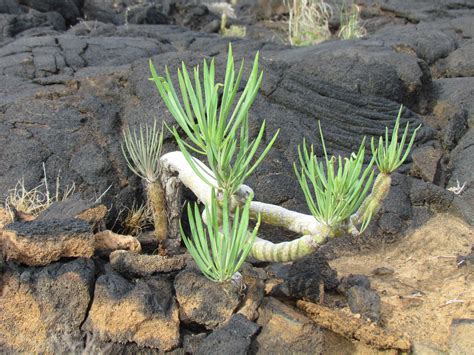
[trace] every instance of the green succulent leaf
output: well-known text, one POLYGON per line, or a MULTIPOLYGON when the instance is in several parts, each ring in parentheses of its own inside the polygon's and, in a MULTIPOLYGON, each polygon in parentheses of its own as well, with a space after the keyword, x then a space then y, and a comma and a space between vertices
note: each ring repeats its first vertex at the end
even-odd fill
POLYGON ((203 274, 212 281, 223 282, 230 280, 234 274, 238 271, 249 254, 256 237, 260 222, 260 216, 252 232, 248 231, 250 203, 254 196, 249 196, 242 208, 237 206, 232 214, 230 206, 230 195, 224 191, 222 202, 217 199, 215 190, 213 188, 210 206, 206 206, 204 211, 206 223, 205 225, 197 204, 192 207, 188 203, 187 210, 191 234, 189 238, 180 225, 182 238, 188 250, 203 274))
POLYGON ((123 139, 124 141, 121 146, 122 152, 126 160, 128 166, 135 174, 144 179, 149 183, 152 183, 158 180, 161 172, 161 166, 160 161, 163 137, 163 129, 159 130, 157 127, 157 122, 155 121, 152 127, 145 125, 144 127, 140 126, 138 131, 130 131, 129 126, 123 130, 123 139))
POLYGON ((312 145, 309 151, 304 141, 302 148, 298 146, 299 158, 301 168, 294 167, 297 178, 302 189, 309 208, 312 214, 318 221, 335 229, 347 221, 352 214, 360 207, 370 188, 374 175, 373 167, 374 159, 364 168, 365 142, 362 142, 357 153, 353 153, 349 158, 328 156, 320 124, 319 126, 324 155, 324 159, 320 161, 315 154, 312 145))
POLYGON ((385 140, 383 137, 379 137, 378 147, 376 146, 374 138, 372 136, 371 145, 372 154, 375 156, 375 162, 380 172, 386 174, 390 174, 400 167, 404 163, 408 156, 414 143, 418 129, 420 129, 421 125, 416 128, 411 136, 407 146, 405 147, 409 129, 409 123, 407 123, 399 142, 399 136, 400 118, 403 110, 403 106, 401 104, 397 117, 394 128, 393 127, 391 138, 389 138, 388 128, 385 129, 385 140))
POLYGON ((165 77, 159 77, 151 61, 150 62, 151 80, 155 82, 157 89, 165 104, 186 137, 189 143, 179 134, 177 129, 171 129, 180 149, 193 170, 206 183, 212 186, 210 179, 202 174, 191 154, 196 153, 206 156, 208 165, 216 178, 218 190, 233 194, 262 161, 277 138, 278 130, 260 154, 257 153, 265 135, 265 120, 263 123, 256 138, 249 139, 249 111, 256 97, 264 75, 258 68, 259 54, 255 57, 252 70, 243 91, 237 99, 237 95, 243 75, 244 61, 236 75, 231 45, 229 45, 226 71, 223 83, 215 83, 215 64, 213 59, 209 64, 205 59, 202 68, 202 77, 198 66, 193 69, 193 82, 184 63, 178 73, 178 83, 181 96, 181 101, 175 89, 167 68, 165 77))

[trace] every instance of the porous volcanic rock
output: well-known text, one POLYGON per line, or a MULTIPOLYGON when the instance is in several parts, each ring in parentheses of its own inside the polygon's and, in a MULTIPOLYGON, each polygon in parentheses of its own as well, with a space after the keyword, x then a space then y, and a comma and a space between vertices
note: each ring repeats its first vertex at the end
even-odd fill
POLYGON ((424 146, 417 149, 413 150, 412 154, 413 164, 411 170, 411 174, 415 176, 419 177, 426 181, 431 182, 439 182, 440 180, 441 170, 440 161, 442 157, 442 153, 441 149, 431 146, 424 146))
POLYGON ((410 54, 410 51, 417 57, 424 60, 429 66, 439 59, 446 57, 457 48, 457 37, 454 29, 450 30, 439 30, 434 24, 432 28, 420 27, 413 25, 404 25, 402 26, 388 26, 377 32, 372 38, 383 40, 385 45, 389 45, 397 51, 410 54))
POLYGON ((144 255, 122 250, 111 252, 110 257, 110 263, 113 269, 119 273, 128 277, 139 277, 148 276, 158 272, 163 273, 180 270, 184 268, 189 257, 185 254, 167 257, 158 255, 144 255))
POLYGON ((38 353, 60 353, 69 352, 68 342, 75 343, 82 340, 80 328, 87 314, 94 282, 94 263, 88 259, 78 259, 68 262, 58 262, 42 268, 19 267, 9 263, 1 277, 2 291, 0 298, 0 351, 8 353, 13 352, 38 353))
POLYGON ((451 172, 451 176, 448 182, 448 188, 460 186, 464 185, 464 191, 460 192, 457 199, 462 205, 461 209, 463 216, 469 223, 473 224, 474 222, 474 201, 474 172, 472 168, 474 161, 474 128, 470 128, 466 134, 462 138, 456 148, 452 151, 450 164, 451 172))
POLYGON ((394 16, 403 18, 412 23, 417 23, 423 21, 430 21, 442 18, 452 19, 454 17, 462 15, 464 10, 468 14, 472 8, 472 2, 469 0, 447 0, 438 2, 434 2, 429 0, 424 0, 407 2, 403 0, 382 0, 377 2, 377 6, 386 13, 394 16))
POLYGON ((368 96, 375 95, 411 106, 418 102, 425 86, 430 80, 429 70, 424 62, 415 56, 394 50, 390 45, 385 45, 384 39, 370 39, 350 43, 343 41, 330 41, 318 45, 283 51, 277 55, 277 58, 291 65, 294 70, 317 77, 318 81, 322 81, 347 90, 368 96))
POLYGON ((259 317, 257 323, 263 327, 253 344, 252 349, 257 353, 267 354, 279 349, 287 353, 306 353, 310 348, 312 353, 324 353, 324 339, 322 331, 308 318, 291 307, 271 297, 266 299, 259 310, 259 317))
POLYGON ((64 257, 91 257, 94 252, 94 237, 92 232, 92 228, 87 222, 76 219, 65 219, 53 220, 22 222, 15 222, 6 226, 2 234, 5 255, 6 259, 33 266, 47 265, 64 257))
POLYGON ((41 12, 46 12, 55 11, 60 13, 68 23, 69 25, 77 23, 82 16, 82 10, 83 0, 67 0, 63 1, 47 0, 19 0, 18 2, 23 5, 41 12))
POLYGON ((466 110, 467 114, 467 120, 470 127, 472 127, 474 123, 474 77, 466 77, 462 78, 450 78, 434 80, 433 82, 434 88, 434 104, 433 111, 436 116, 440 118, 451 115, 453 111, 466 110))
POLYGON ((474 54, 474 40, 470 40, 465 42, 457 49, 451 53, 439 64, 443 73, 447 77, 474 77, 474 65, 472 62, 472 58, 474 54))
POLYGON ((381 315, 381 304, 380 297, 374 289, 358 286, 353 286, 348 289, 346 293, 348 301, 349 307, 353 313, 361 314, 365 318, 367 318, 374 322, 379 322, 381 315))
POLYGON ((35 220, 64 219, 77 218, 85 221, 92 225, 95 228, 103 225, 108 211, 107 207, 102 204, 96 202, 83 199, 78 193, 66 199, 55 203, 54 203, 41 213, 39 215, 35 220))
POLYGON ((172 285, 166 278, 158 276, 129 281, 113 271, 109 269, 106 274, 99 277, 96 282, 93 302, 83 329, 99 335, 99 339, 103 341, 110 341, 122 343, 133 342, 142 347, 158 348, 163 351, 168 351, 178 346, 180 339, 179 330, 178 307, 172 293, 172 285))
POLYGON ((137 253, 141 252, 141 247, 140 243, 137 238, 129 235, 123 235, 115 233, 109 230, 106 230, 99 232, 94 235, 94 245, 95 249, 100 255, 104 256, 108 255, 112 252, 118 250, 128 250, 137 253))
POLYGON ((272 290, 271 294, 277 297, 281 297, 293 299, 305 299, 314 302, 319 302, 322 288, 327 291, 334 290, 339 284, 336 271, 332 269, 327 262, 326 258, 320 254, 313 254, 295 262, 290 265, 282 265, 275 276, 282 279, 282 283, 275 286, 272 290))
POLYGON ((244 316, 240 314, 234 314, 227 323, 215 330, 203 340, 197 348, 195 353, 196 355, 219 354, 239 354, 244 355, 248 353, 253 338, 260 328, 258 325, 250 321, 244 316))
POLYGON ((214 329, 231 318, 240 301, 240 289, 235 283, 231 281, 221 284, 210 280, 204 277, 199 271, 192 269, 186 269, 179 273, 175 280, 175 285, 176 297, 179 304, 179 310, 180 320, 186 323, 196 323, 204 326, 209 329, 214 329))
POLYGON ((60 31, 66 30, 66 27, 64 19, 59 13, 55 11, 43 13, 32 9, 26 13, 12 14, 5 14, 0 12, 0 27, 1 31, 0 38, 0 42, 8 40, 18 35, 22 34, 22 32, 40 27, 43 30, 48 29, 60 31))

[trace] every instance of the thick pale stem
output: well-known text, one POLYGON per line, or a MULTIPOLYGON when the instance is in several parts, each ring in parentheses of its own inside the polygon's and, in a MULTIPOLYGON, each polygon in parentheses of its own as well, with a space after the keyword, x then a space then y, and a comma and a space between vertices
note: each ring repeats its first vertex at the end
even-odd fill
POLYGON ((166 210, 166 203, 164 191, 159 181, 155 181, 157 182, 148 183, 146 190, 148 202, 151 209, 155 230, 155 234, 157 238, 161 241, 165 241, 167 237, 167 228, 168 224, 166 210))
MULTIPOLYGON (((312 216, 288 210, 282 207, 256 201, 252 201, 250 205, 250 215, 254 220, 260 214, 262 222, 281 227, 300 234, 304 236, 292 241, 274 244, 272 242, 257 238, 252 248, 251 254, 256 260, 275 262, 286 262, 296 260, 313 253, 326 242, 329 236, 340 232, 320 223, 312 216)), ((176 172, 180 181, 194 193, 200 201, 207 205, 211 203, 211 186, 203 182, 193 170, 181 152, 177 151, 165 154, 161 159, 162 165, 165 169, 176 172)), ((367 216, 375 214, 389 191, 391 180, 390 175, 380 174, 375 181, 371 194, 366 198, 360 208, 351 218, 352 223, 359 224, 363 222, 367 216)), ((201 172, 216 189, 217 183, 213 176, 212 171, 197 159, 193 159, 201 172)), ((242 203, 252 190, 248 186, 242 185, 234 197, 234 203, 242 203)))
MULTIPOLYGON (((257 238, 252 248, 251 255, 256 259, 261 261, 282 262, 286 262, 299 259, 315 252, 321 245, 325 243, 330 231, 329 227, 323 225, 315 220, 313 216, 295 212, 281 207, 256 201, 252 201, 250 207, 251 218, 256 218, 259 213, 263 222, 272 225, 282 227, 286 229, 304 235, 301 237, 292 241, 274 244, 272 242, 257 238)), ((192 169, 180 151, 166 153, 161 159, 163 169, 176 173, 182 183, 193 191, 199 200, 205 204, 211 204, 211 186, 203 182, 192 169)), ((217 182, 213 177, 212 173, 203 163, 194 158, 196 165, 202 170, 200 171, 214 187, 217 187, 217 182)), ((248 186, 243 185, 237 192, 235 198, 236 202, 243 202, 252 191, 248 186)))
POLYGON ((250 255, 259 261, 278 262, 286 262, 298 260, 317 251, 321 245, 325 244, 327 240, 327 235, 319 235, 305 235, 295 240, 287 242, 283 242, 275 244, 269 241, 259 238, 257 238, 252 247, 250 255))
MULTIPOLYGON (((256 201, 252 201, 250 207, 250 215, 252 219, 256 219, 257 215, 260 214, 263 222, 271 225, 278 226, 302 235, 318 235, 324 232, 325 226, 318 222, 312 215, 308 215, 296 212, 277 206, 256 201)), ((211 187, 202 181, 191 168, 181 152, 177 151, 165 154, 161 159, 163 167, 171 169, 177 172, 182 183, 189 188, 190 188, 200 201, 207 205, 211 203, 211 187)), ((217 181, 212 177, 213 173, 201 162, 197 159, 193 159, 202 170, 201 172, 207 179, 211 183, 217 188, 217 181)), ((242 185, 236 194, 237 199, 243 201, 250 193, 252 189, 246 185, 242 185)))
POLYGON ((388 194, 390 190, 391 182, 391 178, 389 174, 380 173, 375 180, 372 189, 371 193, 365 198, 362 204, 356 213, 352 215, 350 219, 353 227, 360 224, 365 220, 370 217, 374 216, 378 211, 381 206, 383 201, 388 194))
POLYGON ((299 234, 306 235, 315 235, 324 234, 327 227, 316 220, 312 215, 308 215, 292 211, 279 206, 264 203, 256 201, 252 201, 250 207, 251 216, 254 220, 259 213, 263 222, 271 225, 281 227, 299 234))

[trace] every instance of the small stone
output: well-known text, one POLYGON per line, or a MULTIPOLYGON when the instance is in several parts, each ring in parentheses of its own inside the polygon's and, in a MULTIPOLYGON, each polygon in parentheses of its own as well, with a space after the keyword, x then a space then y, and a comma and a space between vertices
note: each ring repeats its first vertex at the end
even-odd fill
POLYGON ((221 327, 215 330, 201 342, 195 353, 196 355, 225 354, 239 354, 243 355, 247 354, 253 338, 258 331, 260 327, 256 324, 240 314, 235 314, 228 322, 221 327))
POLYGON ((155 253, 159 246, 159 242, 157 238, 154 234, 154 231, 146 231, 142 233, 141 233, 137 236, 137 240, 140 242, 142 249, 143 253, 151 254, 155 253))
POLYGON ((449 344, 449 354, 463 355, 467 355, 472 354, 474 347, 474 319, 453 319, 451 325, 450 329, 449 344))
POLYGON ((465 255, 458 255, 456 259, 457 266, 460 267, 468 266, 470 267, 474 267, 474 245, 472 246, 471 247, 471 251, 469 254, 465 255))
POLYGON ((373 275, 381 276, 385 276, 394 274, 394 270, 390 268, 386 267, 379 267, 375 269, 372 272, 373 275))
POLYGON ((360 314, 364 317, 369 319, 374 322, 378 323, 380 321, 381 313, 381 307, 380 298, 376 291, 372 289, 369 289, 358 286, 354 286, 348 289, 346 294, 348 299, 348 303, 350 308, 353 313, 360 314))
POLYGON ((175 280, 175 286, 176 296, 180 306, 180 320, 186 323, 196 323, 204 326, 208 329, 213 329, 230 319, 240 302, 240 289, 232 282, 221 283, 213 282, 202 275, 199 271, 191 269, 185 269, 179 273, 175 280))
POLYGON ((129 342, 134 342, 138 345, 168 351, 178 346, 180 339, 179 330, 178 307, 173 297, 171 283, 162 277, 152 277, 131 282, 109 269, 106 274, 99 277, 96 283, 93 302, 87 319, 82 329, 97 334, 101 341, 110 341, 122 343, 129 342))
POLYGON ((316 354, 324 353, 324 338, 322 330, 315 325, 311 320, 299 312, 277 300, 274 298, 270 297, 265 299, 259 310, 259 317, 257 323, 263 328, 254 342, 254 347, 259 353, 268 354, 274 353, 280 351, 284 353, 308 353, 308 349, 311 349, 311 353, 316 354))
POLYGON ((110 254, 110 262, 113 269, 123 275, 130 277, 139 277, 148 276, 160 272, 165 273, 183 269, 186 265, 187 258, 185 254, 167 257, 156 255, 149 255, 137 254, 133 252, 121 250, 117 250, 110 254))
POLYGON ((364 275, 360 275, 356 274, 357 275, 350 274, 349 276, 345 277, 342 278, 339 286, 338 287, 338 291, 342 293, 346 293, 348 289, 352 287, 353 286, 359 286, 368 289, 372 286, 368 277, 364 275))
POLYGON ((76 219, 66 219, 56 220, 55 219, 40 221, 36 220, 29 222, 17 222, 7 225, 2 234, 4 252, 7 260, 11 260, 31 266, 38 266, 47 265, 64 257, 84 257, 88 258, 92 256, 94 252, 94 237, 92 233, 92 228, 87 222, 76 219))

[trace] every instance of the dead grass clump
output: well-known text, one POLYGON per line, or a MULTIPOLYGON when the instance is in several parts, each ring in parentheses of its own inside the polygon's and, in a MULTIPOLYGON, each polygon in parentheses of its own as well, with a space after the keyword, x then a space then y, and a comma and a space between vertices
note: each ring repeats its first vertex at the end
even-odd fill
POLYGON ((118 216, 118 220, 123 216, 121 223, 122 228, 120 232, 126 235, 138 236, 146 229, 153 226, 153 220, 152 213, 149 207, 145 204, 138 205, 134 203, 131 208, 125 207, 120 210, 118 216))
POLYGON ((31 189, 26 188, 23 176, 13 188, 9 190, 4 202, 5 207, 12 220, 14 220, 15 212, 33 216, 37 216, 55 202, 63 201, 72 195, 75 190, 75 184, 67 185, 63 188, 61 188, 61 184, 60 171, 56 178, 56 182, 54 191, 50 191, 45 166, 43 163, 44 177, 39 185, 31 189))

